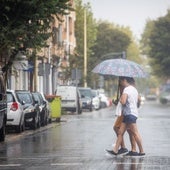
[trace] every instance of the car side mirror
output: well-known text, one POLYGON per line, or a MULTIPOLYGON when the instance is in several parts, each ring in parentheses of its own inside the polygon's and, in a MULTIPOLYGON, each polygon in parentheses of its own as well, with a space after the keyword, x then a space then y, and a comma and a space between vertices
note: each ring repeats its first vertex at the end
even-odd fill
POLYGON ((38 102, 39 101, 35 100, 35 104, 38 104, 38 102))
POLYGON ((22 101, 21 104, 24 105, 25 105, 25 101, 22 101))

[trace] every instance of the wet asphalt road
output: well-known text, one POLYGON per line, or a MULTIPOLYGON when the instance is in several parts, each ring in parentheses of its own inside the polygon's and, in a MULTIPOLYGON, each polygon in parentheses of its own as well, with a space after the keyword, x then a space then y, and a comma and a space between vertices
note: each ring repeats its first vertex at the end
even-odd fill
MULTIPOLYGON (((112 145, 116 138, 115 134, 112 130, 112 126, 115 118, 114 115, 114 111, 113 107, 91 112, 85 112, 81 115, 65 115, 60 119, 64 120, 60 123, 53 123, 44 128, 42 128, 37 131, 28 130, 20 135, 12 134, 7 135, 6 142, 0 144, 0 170, 79 170, 135 170, 169 170, 170 168, 170 105, 162 106, 158 102, 148 101, 140 108, 140 116, 137 123, 138 123, 139 130, 143 139, 143 143, 146 154, 145 158, 135 157, 136 158, 119 156, 115 157, 109 155, 103 150, 107 149, 111 149, 112 145)), ((125 134, 125 140, 128 149, 131 149, 127 133, 125 134)))

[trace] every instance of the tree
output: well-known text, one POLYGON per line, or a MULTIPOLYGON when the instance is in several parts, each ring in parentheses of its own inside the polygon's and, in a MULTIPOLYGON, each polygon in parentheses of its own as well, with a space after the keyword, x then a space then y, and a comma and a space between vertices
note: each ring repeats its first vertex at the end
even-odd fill
POLYGON ((142 54, 147 56, 149 55, 150 47, 149 42, 150 44, 150 36, 153 31, 154 23, 154 21, 149 19, 150 20, 147 20, 144 31, 143 30, 142 36, 140 42, 140 46, 142 54))
POLYGON ((141 64, 142 63, 142 59, 140 55, 139 43, 138 42, 133 35, 133 34, 129 27, 123 27, 117 26, 118 29, 126 34, 130 39, 131 40, 129 45, 126 51, 126 53, 127 59, 128 59, 141 64))
MULTIPOLYGON (((95 65, 103 60, 107 59, 105 55, 105 54, 109 53, 122 53, 123 51, 127 51, 127 49, 131 41, 131 40, 128 35, 121 31, 112 24, 108 22, 103 21, 99 21, 97 29, 97 37, 95 46, 93 48, 93 57, 91 62, 91 66, 94 67, 95 65)), ((113 58, 120 57, 119 54, 117 55, 119 56, 112 56, 113 58)))
POLYGON ((150 61, 153 63, 150 63, 154 66, 153 68, 155 73, 159 76, 168 77, 166 78, 170 77, 170 66, 169 68, 170 62, 170 36, 169 32, 170 24, 170 10, 168 10, 168 12, 166 16, 162 17, 155 21, 154 22, 153 30, 152 31, 149 38, 150 38, 149 45, 150 49, 149 52, 149 56, 152 60, 150 61))
POLYGON ((25 52, 30 48, 35 50, 40 48, 46 46, 46 41, 51 35, 51 30, 50 32, 51 24, 55 15, 60 21, 63 15, 66 15, 68 10, 72 10, 69 4, 69 0, 48 0, 48 2, 45 0, 8 0, 9 1, 2 0, 0 8, 1 13, 0 16, 0 57, 8 60, 5 67, 4 66, 4 71, 8 70, 8 67, 12 66, 12 61, 15 59, 16 55, 19 51, 25 52))
MULTIPOLYGON (((84 4, 83 6, 82 0, 77 0, 75 1, 76 7, 76 17, 75 28, 76 44, 75 55, 70 57, 70 66, 73 66, 78 68, 82 70, 83 73, 84 67, 84 13, 86 10, 86 19, 87 37, 87 69, 88 71, 90 67, 91 55, 93 53, 92 48, 94 46, 96 38, 96 31, 97 33, 96 26, 96 22, 94 18, 93 17, 93 12, 92 14, 90 3, 84 4)), ((88 79, 88 83, 89 81, 89 75, 90 77, 89 73, 86 78, 88 79)), ((85 78, 83 78, 81 82, 81 86, 82 85, 83 79, 85 78)))

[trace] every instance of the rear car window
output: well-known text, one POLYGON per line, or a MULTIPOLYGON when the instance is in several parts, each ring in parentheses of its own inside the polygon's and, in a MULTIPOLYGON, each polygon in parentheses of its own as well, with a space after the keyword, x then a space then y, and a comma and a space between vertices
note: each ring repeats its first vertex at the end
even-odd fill
POLYGON ((13 102, 14 102, 14 98, 12 94, 7 92, 7 101, 8 103, 13 102))

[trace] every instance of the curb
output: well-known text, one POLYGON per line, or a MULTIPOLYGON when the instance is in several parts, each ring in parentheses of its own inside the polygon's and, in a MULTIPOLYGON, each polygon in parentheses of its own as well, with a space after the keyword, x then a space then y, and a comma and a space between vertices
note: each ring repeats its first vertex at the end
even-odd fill
POLYGON ((33 130, 29 129, 24 131, 24 132, 17 134, 19 133, 12 133, 6 134, 5 141, 1 143, 5 143, 12 142, 18 140, 27 136, 29 136, 45 131, 49 129, 54 128, 60 125, 64 122, 64 123, 68 121, 64 119, 61 119, 60 122, 52 121, 52 123, 51 123, 46 126, 40 127, 39 129, 33 130))

